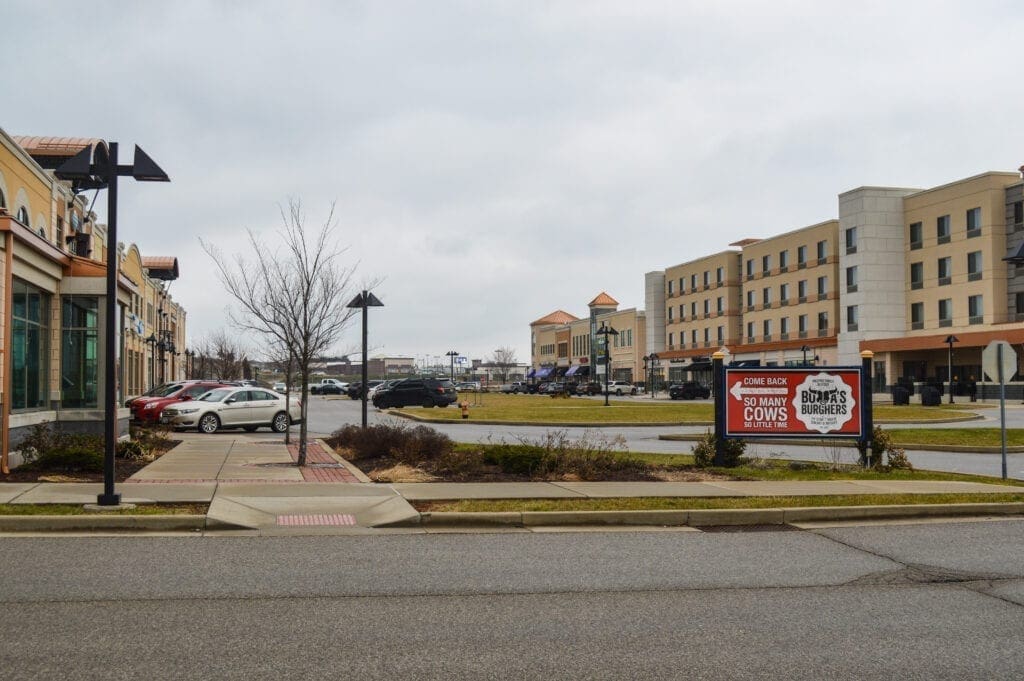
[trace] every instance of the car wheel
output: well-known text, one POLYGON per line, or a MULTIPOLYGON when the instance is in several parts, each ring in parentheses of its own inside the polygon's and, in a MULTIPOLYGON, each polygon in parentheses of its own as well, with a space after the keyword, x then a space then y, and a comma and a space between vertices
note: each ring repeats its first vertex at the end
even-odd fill
POLYGON ((621 389, 617 389, 615 394, 618 396, 622 396, 622 393, 621 389))
POLYGON ((244 426, 243 429, 246 432, 254 432, 257 430, 257 426, 249 425, 251 426, 244 426))
POLYGON ((631 391, 631 395, 636 395, 637 393, 637 389, 635 388, 634 387, 631 391))
POLYGON ((271 429, 277 433, 282 433, 288 430, 290 423, 290 417, 284 412, 279 412, 274 417, 271 423, 271 429))
POLYGON ((211 434, 216 432, 220 426, 219 418, 215 414, 210 413, 202 415, 197 425, 197 429, 202 433, 211 434))
POLYGON ((421 406, 424 408, 431 408, 435 406, 434 402, 429 399, 427 399, 423 401, 421 406))

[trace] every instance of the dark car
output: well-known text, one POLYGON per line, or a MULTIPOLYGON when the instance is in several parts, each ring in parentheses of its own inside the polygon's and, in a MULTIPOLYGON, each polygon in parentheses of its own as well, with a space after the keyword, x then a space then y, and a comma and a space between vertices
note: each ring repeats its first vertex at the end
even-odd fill
POLYGON ((454 384, 448 380, 441 380, 430 378, 408 378, 400 381, 386 389, 378 390, 373 397, 373 405, 379 409, 408 406, 437 407, 445 407, 456 402, 458 398, 454 384))
MULTIPOLYGON (((346 390, 346 394, 350 399, 357 400, 362 399, 363 393, 365 392, 362 388, 362 381, 357 381, 350 384, 346 390)), ((370 380, 367 384, 369 389, 370 389, 384 382, 381 380, 370 380)))
POLYGON ((706 399, 710 397, 710 389, 695 381, 689 381, 678 384, 674 384, 669 387, 669 397, 674 400, 677 399, 691 400, 696 399, 706 399))

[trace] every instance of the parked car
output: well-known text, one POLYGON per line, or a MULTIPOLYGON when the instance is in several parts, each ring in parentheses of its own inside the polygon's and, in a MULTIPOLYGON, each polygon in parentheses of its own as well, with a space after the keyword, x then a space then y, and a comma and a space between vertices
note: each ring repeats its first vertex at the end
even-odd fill
POLYGON ((275 382, 273 385, 273 389, 274 391, 282 394, 287 391, 287 386, 285 382, 275 382))
POLYGON ((225 387, 225 384, 217 381, 188 381, 171 385, 162 395, 136 399, 130 407, 132 420, 142 423, 158 423, 162 410, 170 404, 175 402, 192 400, 214 388, 225 387))
POLYGON ((373 405, 379 409, 407 406, 438 407, 446 407, 458 400, 456 387, 448 380, 440 380, 432 378, 407 378, 399 381, 387 388, 377 391, 373 398, 373 405))
POLYGON ((689 381, 677 384, 674 384, 669 387, 669 395, 671 399, 682 399, 686 400, 701 399, 708 399, 710 396, 710 389, 695 381, 689 381))
POLYGON ((457 391, 474 392, 478 392, 481 390, 481 386, 480 382, 472 381, 464 381, 456 384, 457 391))
MULTIPOLYGON (((362 381, 357 381, 349 384, 345 392, 350 399, 357 400, 361 399, 363 391, 362 388, 362 381)), ((371 380, 367 382, 368 389, 370 390, 384 382, 381 380, 371 380)))
POLYGON ((609 381, 607 385, 602 384, 601 392, 606 392, 609 394, 614 394, 619 396, 626 395, 636 395, 638 391, 637 387, 625 381, 609 381))
POLYGON ((368 393, 368 399, 372 401, 373 396, 382 390, 389 388, 403 379, 389 379, 371 387, 368 393))
POLYGON ((301 423, 301 402, 293 397, 287 410, 285 397, 265 389, 246 387, 221 387, 210 390, 191 400, 175 402, 164 408, 160 421, 177 429, 195 428, 201 433, 213 433, 222 428, 242 428, 249 433, 260 427, 269 427, 275 432, 285 432, 291 424, 301 423))
POLYGON ((141 395, 137 396, 126 401, 124 406, 128 408, 137 400, 150 397, 157 397, 161 396, 167 392, 173 387, 178 386, 183 382, 178 381, 177 382, 163 383, 153 387, 141 395))
POLYGON ((529 387, 526 383, 519 381, 510 383, 504 384, 500 387, 500 392, 510 394, 527 393, 529 387))
POLYGON ((310 384, 309 391, 311 395, 345 394, 348 383, 335 379, 326 378, 318 383, 310 384))

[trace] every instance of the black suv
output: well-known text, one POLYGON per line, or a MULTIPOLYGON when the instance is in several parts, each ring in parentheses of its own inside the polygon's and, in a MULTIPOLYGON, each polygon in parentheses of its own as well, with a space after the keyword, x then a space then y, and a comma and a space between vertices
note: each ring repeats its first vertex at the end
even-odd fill
POLYGON ((710 397, 710 389, 693 380, 679 384, 674 384, 669 387, 669 397, 674 400, 677 399, 691 400, 696 399, 706 399, 710 397))
POLYGON ((379 409, 408 406, 436 407, 445 407, 457 401, 457 392, 452 382, 448 380, 441 380, 430 378, 410 378, 399 381, 387 389, 379 390, 374 394, 372 402, 375 407, 379 409))
MULTIPOLYGON (((364 392, 362 389, 362 381, 358 381, 349 384, 349 385, 345 392, 348 397, 353 400, 361 400, 364 392)), ((371 389, 384 382, 381 380, 370 380, 367 385, 371 389)))

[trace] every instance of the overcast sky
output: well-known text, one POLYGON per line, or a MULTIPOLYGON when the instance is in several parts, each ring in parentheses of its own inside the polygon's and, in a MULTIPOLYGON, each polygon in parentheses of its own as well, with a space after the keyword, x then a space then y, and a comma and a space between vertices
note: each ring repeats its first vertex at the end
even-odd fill
MULTIPOLYGON (((337 202, 338 236, 359 282, 382 280, 376 291, 387 307, 370 311, 372 353, 441 357, 450 349, 480 359, 506 344, 529 360, 529 322, 559 308, 584 317, 587 302, 604 290, 626 307, 644 308, 644 273, 719 251, 738 238, 771 236, 837 216, 837 193, 862 185, 932 186, 988 170, 1014 170, 1024 162, 1024 62, 1021 57, 1024 5, 1019 0, 947 2, 683 2, 339 2, 1 2, 4 62, 0 124, 9 134, 92 136, 141 146, 172 176, 171 185, 124 183, 120 195, 119 236, 148 255, 176 255, 182 272, 170 291, 187 309, 192 340, 223 327, 228 302, 198 241, 203 236, 227 253, 244 252, 246 228, 271 238, 280 225, 278 206, 298 197, 314 224, 337 202)), ((336 344, 339 354, 359 348, 358 323, 336 344)))

